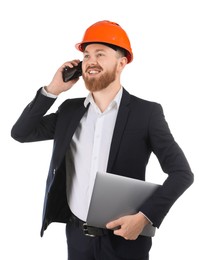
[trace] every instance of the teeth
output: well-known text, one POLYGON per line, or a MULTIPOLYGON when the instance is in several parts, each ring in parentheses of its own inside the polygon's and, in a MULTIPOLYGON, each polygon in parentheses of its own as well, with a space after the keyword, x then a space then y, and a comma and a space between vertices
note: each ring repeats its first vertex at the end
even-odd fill
POLYGON ((88 72, 90 73, 88 74, 96 74, 100 72, 93 70, 92 70, 88 72))

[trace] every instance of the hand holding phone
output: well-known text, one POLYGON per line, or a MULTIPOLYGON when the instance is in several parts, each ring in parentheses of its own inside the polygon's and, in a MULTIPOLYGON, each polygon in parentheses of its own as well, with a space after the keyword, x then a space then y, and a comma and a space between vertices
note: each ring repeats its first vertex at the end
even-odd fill
POLYGON ((82 62, 78 62, 80 63, 78 65, 73 67, 74 68, 71 68, 67 66, 64 69, 62 74, 63 78, 63 81, 66 82, 73 79, 80 77, 82 74, 82 62))

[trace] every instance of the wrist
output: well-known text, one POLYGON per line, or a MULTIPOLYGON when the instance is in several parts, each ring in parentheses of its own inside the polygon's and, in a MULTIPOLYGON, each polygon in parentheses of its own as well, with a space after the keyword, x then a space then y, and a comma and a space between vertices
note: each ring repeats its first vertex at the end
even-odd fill
POLYGON ((141 211, 137 213, 139 214, 139 215, 142 220, 144 225, 146 225, 152 222, 145 216, 146 215, 141 212, 141 211))
POLYGON ((60 94, 57 90, 58 89, 50 85, 46 86, 44 88, 47 93, 57 96, 60 94))
POLYGON ((55 98, 55 99, 59 96, 54 94, 53 94, 46 90, 46 86, 45 86, 41 89, 41 93, 46 96, 51 98, 55 98))

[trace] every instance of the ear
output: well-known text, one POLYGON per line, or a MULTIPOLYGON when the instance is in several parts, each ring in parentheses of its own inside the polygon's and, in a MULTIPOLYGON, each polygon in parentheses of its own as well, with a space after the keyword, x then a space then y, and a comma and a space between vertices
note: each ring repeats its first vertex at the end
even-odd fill
POLYGON ((119 61, 119 67, 120 71, 122 71, 128 62, 127 58, 125 57, 121 57, 119 61))

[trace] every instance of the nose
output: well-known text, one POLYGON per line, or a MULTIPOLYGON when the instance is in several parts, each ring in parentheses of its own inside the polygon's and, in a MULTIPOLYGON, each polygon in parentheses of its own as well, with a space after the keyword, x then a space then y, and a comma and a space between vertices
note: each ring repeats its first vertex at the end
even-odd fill
POLYGON ((86 69, 94 67, 98 67, 99 66, 96 59, 88 59, 90 60, 86 61, 85 66, 86 69))
POLYGON ((90 57, 87 63, 88 66, 95 66, 97 63, 97 61, 95 57, 91 57, 91 59, 90 57))

